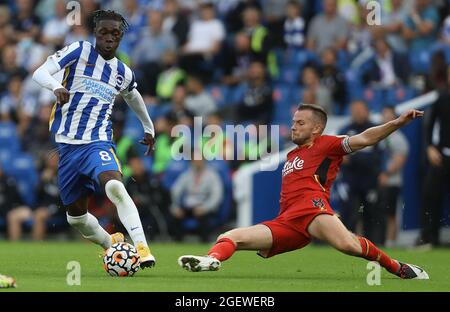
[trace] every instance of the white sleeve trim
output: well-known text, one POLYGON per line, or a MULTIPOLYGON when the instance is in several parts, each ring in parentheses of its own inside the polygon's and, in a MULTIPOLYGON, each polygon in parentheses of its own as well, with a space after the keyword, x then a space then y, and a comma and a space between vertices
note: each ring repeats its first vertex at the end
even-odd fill
POLYGON ((344 151, 349 154, 353 152, 349 144, 349 138, 351 137, 347 136, 342 140, 342 143, 341 144, 344 151))
POLYGON ((151 134, 154 138, 155 132, 153 123, 150 117, 146 108, 145 103, 141 95, 136 88, 129 92, 123 92, 122 95, 126 102, 132 109, 135 112, 142 124, 145 132, 151 134))

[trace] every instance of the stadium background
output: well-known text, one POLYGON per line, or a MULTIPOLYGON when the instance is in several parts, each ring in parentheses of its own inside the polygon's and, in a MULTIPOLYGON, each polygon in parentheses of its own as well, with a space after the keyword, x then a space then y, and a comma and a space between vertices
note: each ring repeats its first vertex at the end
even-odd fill
MULTIPOLYGON (((289 147, 289 127, 292 113, 301 101, 307 99, 323 100, 323 94, 329 94, 323 104, 329 111, 331 125, 342 125, 348 120, 350 103, 357 98, 367 102, 374 120, 385 105, 397 105, 433 91, 435 84, 433 54, 443 50, 447 63, 450 59, 450 26, 446 19, 449 1, 426 1, 437 18, 436 28, 421 47, 411 46, 400 52, 405 63, 406 74, 387 85, 368 77, 372 70, 369 66, 375 57, 374 43, 377 32, 363 23, 368 11, 363 9, 368 1, 339 0, 337 11, 347 24, 343 49, 336 50, 336 71, 334 83, 327 83, 323 73, 323 51, 306 48, 308 32, 314 18, 323 12, 323 1, 301 1, 301 21, 285 31, 286 8, 288 1, 280 0, 240 1, 234 0, 205 2, 192 0, 166 1, 107 1, 81 0, 81 25, 69 26, 66 19, 67 10, 64 1, 1 0, 0 5, 0 49, 1 53, 0 88, 0 160, 2 169, 10 181, 15 180, 24 205, 34 210, 38 205, 37 191, 47 157, 55 155, 55 145, 47 129, 54 98, 31 80, 31 74, 48 56, 65 45, 77 40, 93 41, 91 13, 97 9, 113 9, 123 14, 131 25, 124 37, 118 56, 135 70, 141 92, 144 96, 150 114, 157 128, 160 149, 167 152, 167 134, 172 126, 179 123, 190 124, 193 115, 208 117, 208 124, 279 124, 282 149, 289 147), (253 61, 264 65, 265 88, 257 90, 264 99, 261 108, 242 112, 239 108, 251 95, 252 86, 261 74, 258 66, 252 69, 253 78, 245 75, 253 61), (208 25, 212 33, 204 44, 195 37, 197 49, 207 49, 199 54, 191 53, 183 46, 192 39, 187 29, 196 27, 200 35, 208 25), (179 86, 187 82, 188 95, 184 103, 199 101, 213 106, 212 110, 190 107, 176 102, 183 96, 179 86), (202 10, 210 8, 212 2, 216 17, 208 23, 202 21, 202 10), (318 76, 320 91, 314 89, 314 78, 305 79, 305 70, 312 67, 318 76), (154 39, 148 29, 162 26, 161 37, 154 39), (246 51, 235 50, 237 45, 248 46, 246 51), (253 7, 253 13, 242 14, 253 7), (202 94, 202 83, 207 91, 202 94), (236 43, 238 37, 245 42, 236 43)), ((226 192, 215 221, 215 232, 237 224, 246 225, 273 217, 278 209, 280 170, 260 173, 248 166, 249 161, 214 161, 209 164, 219 172, 226 192)), ((170 226, 169 193, 175 180, 189 166, 187 161, 171 161, 169 156, 160 154, 150 158, 141 157, 148 178, 152 200, 144 213, 148 232, 157 239, 168 239, 166 228, 170 226)), ((417 122, 404 129, 410 144, 410 152, 404 173, 405 181, 402 191, 404 205, 400 212, 403 230, 417 230, 420 225, 421 178, 425 169, 422 141, 422 122, 417 122)), ((113 122, 121 128, 126 142, 137 142, 143 134, 138 120, 123 102, 118 98, 113 115, 113 122)), ((109 202, 99 194, 92 201, 93 212, 110 231, 120 226, 109 202)), ((54 233, 66 237, 70 234, 62 211, 54 208, 46 222, 50 239, 54 233)), ((118 156, 126 167, 128 159, 143 154, 142 146, 126 145, 126 151, 118 156)), ((5 207, 0 214, 0 234, 6 238, 8 210, 15 207, 5 207)), ((247 156, 265 149, 249 139, 245 147, 247 156)), ((380 1, 382 20, 392 12, 392 2, 380 1)), ((434 102, 426 97, 413 102, 414 108, 426 107, 434 102)), ((31 214, 23 224, 26 240, 34 222, 31 214)), ((406 19, 414 1, 403 1, 406 19)), ((133 167, 125 170, 128 185, 132 184, 133 167)), ((197 223, 192 220, 184 225, 194 229, 197 223)), ((329 133, 337 131, 338 127, 330 126, 329 133)), ((408 237, 403 243, 412 243, 414 238, 408 237)), ((443 226, 449 223, 444 217, 443 226)))

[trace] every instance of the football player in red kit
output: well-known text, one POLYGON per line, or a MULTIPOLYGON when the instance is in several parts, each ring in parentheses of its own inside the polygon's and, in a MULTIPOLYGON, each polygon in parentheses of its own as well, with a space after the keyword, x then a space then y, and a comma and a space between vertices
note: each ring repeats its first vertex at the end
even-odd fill
POLYGON ((288 154, 282 173, 282 183, 279 215, 274 219, 250 227, 233 229, 219 236, 215 244, 205 256, 182 255, 178 260, 180 266, 193 272, 218 270, 222 262, 231 257, 236 250, 256 250, 260 256, 267 258, 282 253, 299 249, 309 244, 313 237, 326 242, 343 253, 377 262, 391 273, 405 279, 428 279, 428 274, 421 268, 392 259, 366 238, 351 233, 336 216, 329 204, 330 189, 345 155, 375 144, 414 119, 423 116, 423 111, 409 110, 393 121, 371 128, 355 136, 332 136, 322 135, 327 121, 327 113, 317 105, 304 104, 299 106, 293 117, 291 137, 297 147, 288 154))

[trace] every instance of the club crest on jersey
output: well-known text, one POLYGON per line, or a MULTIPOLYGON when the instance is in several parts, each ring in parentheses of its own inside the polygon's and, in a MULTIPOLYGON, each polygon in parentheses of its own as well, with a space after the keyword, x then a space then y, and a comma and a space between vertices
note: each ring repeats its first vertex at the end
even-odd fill
POLYGON ((304 164, 304 160, 300 159, 297 155, 293 161, 286 161, 286 162, 283 168, 282 175, 285 176, 291 173, 295 170, 299 170, 303 169, 304 164))
POLYGON ((116 86, 120 88, 123 86, 125 78, 124 80, 124 78, 121 74, 117 74, 116 77, 116 86))
POLYGON ((317 199, 312 199, 313 206, 316 208, 321 208, 319 209, 323 210, 325 205, 322 199, 320 198, 315 198, 317 199))

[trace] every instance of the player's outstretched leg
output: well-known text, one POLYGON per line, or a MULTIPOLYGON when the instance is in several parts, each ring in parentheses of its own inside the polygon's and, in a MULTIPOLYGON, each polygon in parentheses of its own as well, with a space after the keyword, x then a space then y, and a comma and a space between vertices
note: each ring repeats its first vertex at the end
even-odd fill
POLYGON ((185 255, 180 257, 178 260, 178 264, 185 269, 192 272, 211 271, 218 271, 222 262, 230 258, 236 250, 259 250, 263 251, 271 249, 272 243, 272 234, 269 228, 264 225, 256 225, 250 227, 231 230, 219 236, 214 246, 209 251, 206 256, 185 255))
POLYGON ((83 237, 101 246, 105 249, 109 248, 112 244, 124 241, 124 237, 122 233, 115 233, 111 235, 106 232, 100 225, 96 217, 91 214, 87 212, 87 203, 88 199, 86 197, 82 197, 67 207, 67 220, 70 225, 75 228, 80 232, 83 237))
POLYGON ((363 237, 353 235, 342 223, 336 216, 323 214, 316 217, 310 224, 307 231, 314 237, 327 242, 336 249, 346 254, 364 258, 370 261, 376 261, 389 272, 404 279, 429 279, 428 274, 421 268, 417 266, 400 262, 391 258, 377 247, 370 241, 363 237))
POLYGON ((107 196, 117 208, 118 215, 120 220, 126 229, 132 240, 140 256, 141 262, 141 268, 153 267, 156 262, 155 258, 151 253, 147 243, 144 231, 141 222, 137 208, 133 201, 126 190, 122 182, 114 178, 110 179, 103 174, 109 174, 105 172, 100 175, 100 180, 107 180, 105 184, 105 192, 107 196))

